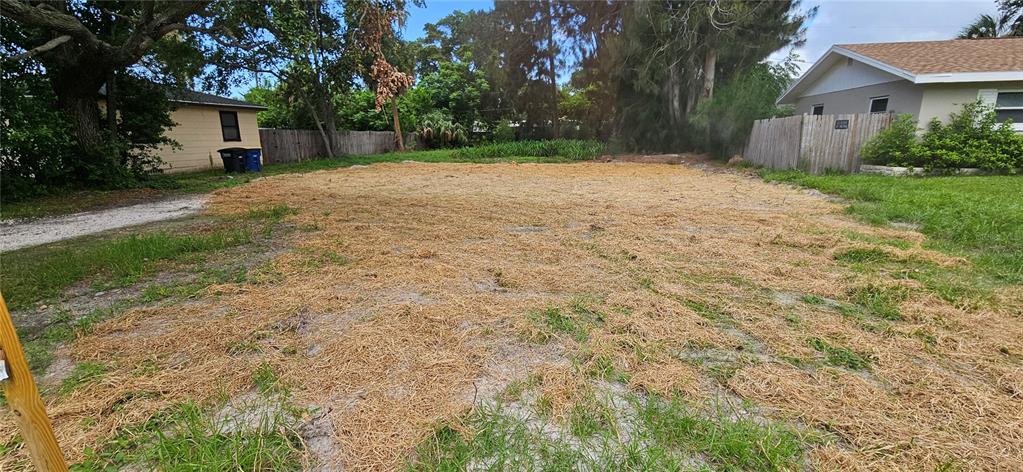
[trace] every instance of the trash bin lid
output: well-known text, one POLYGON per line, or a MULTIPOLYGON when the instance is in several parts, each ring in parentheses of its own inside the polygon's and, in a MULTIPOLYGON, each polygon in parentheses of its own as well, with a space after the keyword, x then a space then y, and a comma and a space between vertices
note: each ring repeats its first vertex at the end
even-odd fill
POLYGON ((245 151, 246 149, 247 148, 235 147, 230 147, 228 148, 223 148, 218 150, 218 152, 234 152, 245 151))

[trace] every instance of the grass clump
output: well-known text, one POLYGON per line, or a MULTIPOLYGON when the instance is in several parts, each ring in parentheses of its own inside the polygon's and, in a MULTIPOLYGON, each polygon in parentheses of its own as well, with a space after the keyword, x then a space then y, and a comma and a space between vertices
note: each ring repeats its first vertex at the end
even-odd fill
POLYGON ((882 263, 892 261, 892 256, 888 252, 878 248, 856 248, 835 255, 834 258, 838 261, 853 264, 861 264, 882 263))
POLYGON ((798 468, 803 450, 802 442, 797 434, 787 427, 764 421, 759 421, 747 413, 722 410, 707 415, 688 406, 678 398, 668 401, 653 398, 639 403, 638 414, 643 427, 641 433, 658 446, 703 454, 714 464, 725 470, 786 470, 798 468))
POLYGON ((459 149, 453 152, 452 156, 459 160, 471 160, 522 157, 553 158, 568 161, 586 160, 595 158, 604 152, 605 148, 602 143, 595 141, 560 139, 533 141, 517 141, 489 144, 459 149))
POLYGON ((71 373, 61 384, 58 391, 62 395, 70 393, 79 387, 83 385, 97 381, 107 372, 108 367, 102 363, 87 362, 76 365, 71 373))
POLYGON ((586 341, 591 329, 603 322, 603 314, 590 308, 583 300, 577 299, 572 302, 568 308, 556 307, 549 307, 543 310, 530 312, 527 317, 534 331, 530 337, 539 342, 546 342, 561 336, 566 336, 579 342, 586 341))
POLYGON ((122 429, 109 443, 99 450, 87 449, 85 461, 71 467, 76 471, 111 470, 140 467, 150 470, 175 471, 205 470, 214 471, 296 471, 301 469, 300 455, 301 441, 290 429, 285 405, 281 404, 281 408, 263 408, 257 420, 250 424, 238 425, 226 419, 218 419, 206 409, 193 402, 187 402, 155 417, 143 424, 122 429))
POLYGON ((825 362, 830 365, 834 366, 847 368, 851 370, 864 371, 870 369, 870 356, 862 355, 846 348, 833 346, 824 339, 817 337, 812 337, 807 340, 807 344, 817 351, 825 355, 825 362))
POLYGON ((850 297, 853 302, 862 306, 875 316, 882 319, 892 321, 898 321, 903 319, 899 305, 908 298, 909 290, 901 286, 885 287, 872 284, 867 285, 850 290, 850 297))

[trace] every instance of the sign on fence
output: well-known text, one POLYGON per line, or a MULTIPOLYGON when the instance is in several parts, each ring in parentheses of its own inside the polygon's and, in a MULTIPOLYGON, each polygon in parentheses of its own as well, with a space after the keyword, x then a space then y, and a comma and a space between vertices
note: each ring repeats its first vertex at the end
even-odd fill
POLYGON ((860 152, 863 145, 878 132, 889 127, 896 115, 888 113, 864 113, 839 115, 805 115, 758 120, 754 123, 744 156, 746 160, 754 164, 774 169, 790 169, 797 168, 817 175, 830 170, 857 172, 861 163, 860 152))

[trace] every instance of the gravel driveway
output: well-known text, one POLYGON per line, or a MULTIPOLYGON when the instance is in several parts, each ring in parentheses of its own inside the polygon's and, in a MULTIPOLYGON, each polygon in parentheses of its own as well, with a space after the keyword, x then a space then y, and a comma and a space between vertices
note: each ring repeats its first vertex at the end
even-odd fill
POLYGON ((0 252, 4 252, 96 233, 109 230, 188 216, 201 210, 206 202, 206 195, 189 195, 183 197, 103 210, 78 213, 64 216, 38 219, 29 221, 19 220, 3 220, 0 224, 0 252))

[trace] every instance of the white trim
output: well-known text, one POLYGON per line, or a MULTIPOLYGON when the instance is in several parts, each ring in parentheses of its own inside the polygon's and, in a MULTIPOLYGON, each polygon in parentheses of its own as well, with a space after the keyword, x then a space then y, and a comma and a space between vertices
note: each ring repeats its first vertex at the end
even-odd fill
POLYGON ((819 59, 802 75, 785 90, 780 97, 776 100, 776 104, 779 104, 785 100, 806 78, 811 76, 823 64, 824 64, 829 57, 835 50, 835 46, 833 46, 819 59))
MULTIPOLYGON (((999 93, 1023 93, 1023 89, 996 89, 995 92, 995 101, 992 105, 995 112, 999 110, 1023 110, 1023 106, 1017 106, 997 107, 997 100, 999 93)), ((1023 122, 1013 122, 1013 129, 1018 132, 1023 132, 1023 122)))
POLYGON ((884 113, 888 112, 888 108, 890 101, 890 95, 884 95, 878 96, 868 98, 868 102, 867 113, 884 113), (885 110, 878 112, 872 111, 873 107, 874 100, 880 100, 882 99, 886 99, 885 110))
POLYGON ((933 83, 953 83, 976 82, 1015 81, 1019 81, 1023 80, 1023 71, 1001 71, 999 72, 976 72, 952 73, 930 74, 923 74, 916 76, 913 82, 918 84, 933 83))

